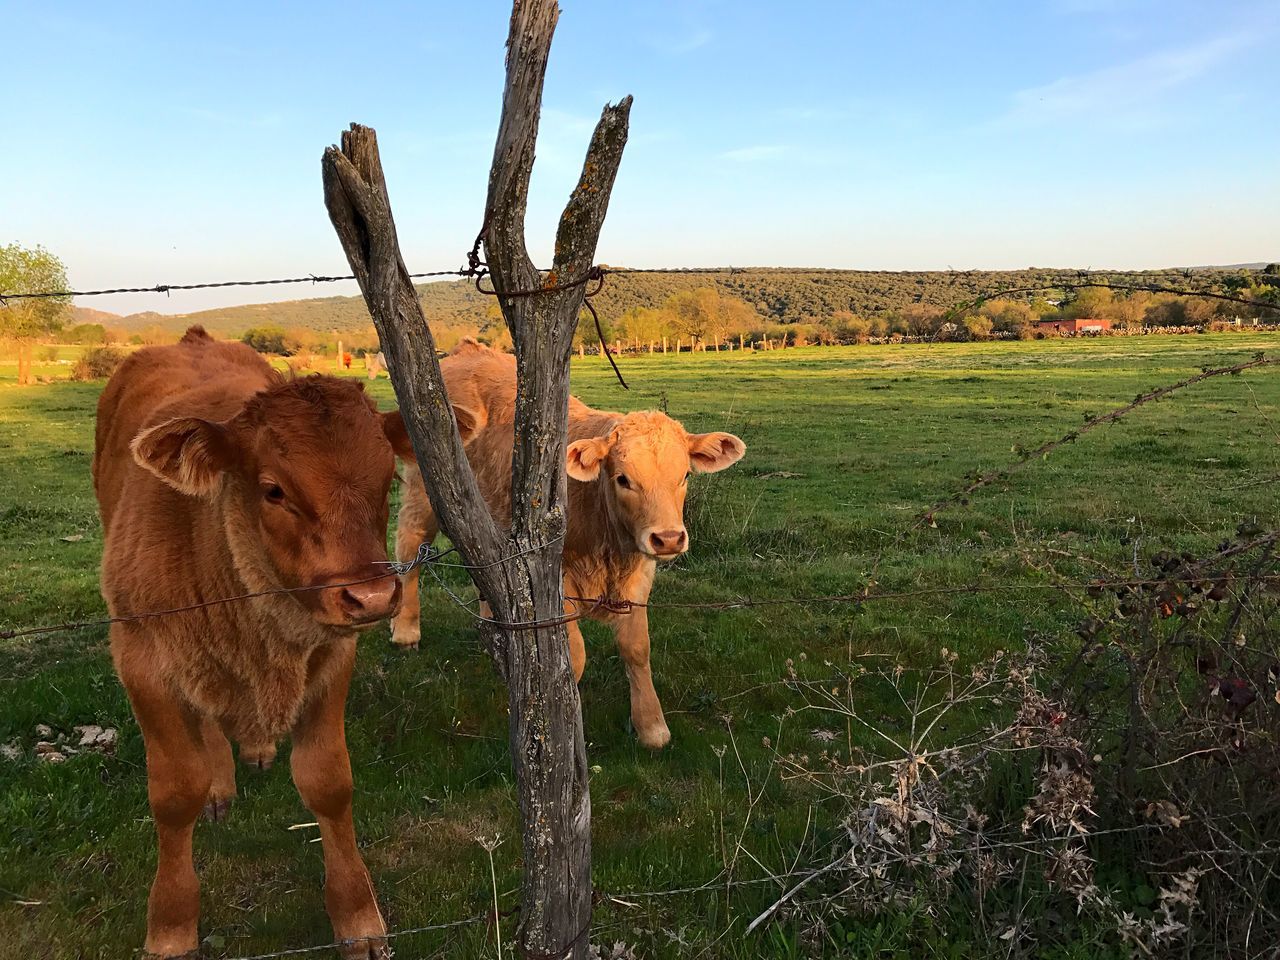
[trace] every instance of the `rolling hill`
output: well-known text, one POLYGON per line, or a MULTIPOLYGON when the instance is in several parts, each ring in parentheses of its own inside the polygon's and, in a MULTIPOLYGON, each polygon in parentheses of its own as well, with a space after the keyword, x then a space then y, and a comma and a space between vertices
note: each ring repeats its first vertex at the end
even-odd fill
MULTIPOLYGON (((710 287, 752 305, 762 317, 777 324, 812 322, 842 310, 865 316, 921 303, 944 307, 1007 289, 1042 287, 1049 290, 1080 275, 1074 270, 1039 268, 1011 271, 947 271, 895 272, 778 268, 728 268, 717 270, 611 273, 595 302, 603 319, 616 317, 635 307, 660 307, 670 296, 685 290, 710 287)), ((178 332, 197 322, 216 335, 235 336, 252 327, 270 326, 339 333, 368 331, 371 321, 361 297, 326 297, 230 307, 184 314, 139 313, 122 317, 77 307, 77 322, 102 322, 134 332, 151 326, 178 332)), ((429 320, 447 326, 481 324, 495 305, 493 298, 480 294, 470 280, 426 283, 417 287, 429 320)), ((1215 267, 1098 273, 1091 275, 1122 283, 1154 283, 1188 290, 1216 288, 1228 272, 1246 272, 1246 267, 1215 267)))

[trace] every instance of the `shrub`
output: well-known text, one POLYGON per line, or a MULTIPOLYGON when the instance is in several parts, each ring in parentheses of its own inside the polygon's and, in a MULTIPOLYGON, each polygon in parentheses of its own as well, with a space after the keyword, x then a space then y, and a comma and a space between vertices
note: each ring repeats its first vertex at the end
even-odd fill
POLYGON ((286 343, 286 333, 278 327, 261 327, 247 330, 241 337, 241 341, 259 353, 289 356, 293 351, 290 344, 286 343))
POLYGON ((97 347, 86 351, 76 362, 72 370, 72 379, 78 381, 104 379, 110 376, 125 358, 127 354, 123 351, 113 347, 97 347))

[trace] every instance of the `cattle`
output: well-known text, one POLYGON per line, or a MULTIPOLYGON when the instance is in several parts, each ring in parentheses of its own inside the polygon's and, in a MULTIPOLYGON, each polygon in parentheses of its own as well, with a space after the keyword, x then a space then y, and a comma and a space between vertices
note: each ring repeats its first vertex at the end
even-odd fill
POLYGON ((327 913, 349 959, 386 956, 385 929, 369 877, 356 845, 352 819, 353 784, 344 731, 344 710, 359 629, 396 613, 402 596, 397 578, 386 576, 386 530, 395 457, 412 454, 398 413, 379 414, 358 383, 325 376, 289 378, 278 373, 246 345, 216 342, 195 326, 175 345, 145 348, 130 356, 113 375, 98 403, 93 479, 104 531, 102 591, 113 619, 162 610, 182 612, 114 623, 109 634, 113 660, 144 737, 150 802, 160 851, 147 912, 146 953, 158 957, 192 956, 198 947, 198 887, 192 852, 193 827, 201 812, 220 820, 237 791, 231 741, 241 744, 241 758, 265 766, 279 739, 292 736, 291 771, 297 789, 319 824, 323 844, 327 913), (260 595, 234 602, 200 604, 248 594, 260 595))
POLYGON ((367 374, 367 378, 371 380, 376 379, 379 373, 386 368, 386 363, 383 351, 379 351, 375 354, 369 351, 365 355, 365 361, 367 374))
MULTIPOLYGON (((690 545, 682 514, 690 471, 713 472, 728 468, 746 453, 740 438, 724 432, 689 434, 679 422, 660 412, 615 413, 595 410, 571 397, 569 409, 566 467, 568 482, 567 526, 563 552, 566 614, 579 614, 611 625, 630 683, 632 724, 642 745, 658 750, 670 742, 670 733, 652 680, 647 608, 606 607, 582 601, 601 598, 647 604, 658 564, 684 554, 690 545)), ((514 358, 467 340, 441 362, 442 373, 467 454, 489 508, 501 524, 509 522, 516 368, 514 358)), ((407 468, 395 549, 400 560, 412 559, 421 543, 433 540, 439 529, 417 469, 407 468)), ((421 632, 416 570, 405 577, 405 602, 393 624, 393 642, 405 647, 417 646, 421 632)), ((568 623, 571 664, 579 681, 585 666, 585 645, 577 622, 568 623)))

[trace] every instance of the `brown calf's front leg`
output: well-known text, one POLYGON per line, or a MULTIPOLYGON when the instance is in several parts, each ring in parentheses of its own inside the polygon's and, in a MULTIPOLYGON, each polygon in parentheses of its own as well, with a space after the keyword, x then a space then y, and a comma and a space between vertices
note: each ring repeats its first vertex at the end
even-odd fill
MULTIPOLYGON (((430 506, 420 474, 415 466, 406 465, 402 487, 402 502, 397 518, 395 553, 398 561, 409 562, 415 558, 422 543, 433 542, 439 531, 438 523, 430 506)), ((406 648, 418 648, 420 640, 420 610, 419 578, 422 570, 414 569, 402 577, 403 592, 401 610, 392 623, 392 640, 395 645, 406 648)))
MULTIPOLYGON (((620 653, 627 671, 630 686, 631 718, 640 743, 650 749, 661 749, 670 742, 671 736, 653 683, 650 662, 650 642, 646 607, 638 606, 623 614, 618 615, 613 626, 620 653)), ((639 577, 627 594, 628 599, 640 603, 647 602, 653 574, 650 570, 646 576, 639 577)))
POLYGON ((121 663, 119 673, 131 701, 145 743, 149 798, 158 842, 156 873, 148 901, 145 953, 157 957, 182 957, 198 949, 199 886, 193 864, 192 845, 194 826, 210 794, 213 777, 200 719, 149 672, 147 665, 121 663))
POLYGON ((355 654, 354 637, 314 656, 339 658, 335 664, 324 666, 324 686, 314 692, 294 730, 291 758, 292 775, 302 800, 317 818, 321 834, 325 867, 325 901, 337 940, 351 942, 341 950, 346 960, 367 960, 391 956, 384 936, 386 932, 367 869, 357 849, 352 818, 353 781, 345 738, 344 707, 355 654))

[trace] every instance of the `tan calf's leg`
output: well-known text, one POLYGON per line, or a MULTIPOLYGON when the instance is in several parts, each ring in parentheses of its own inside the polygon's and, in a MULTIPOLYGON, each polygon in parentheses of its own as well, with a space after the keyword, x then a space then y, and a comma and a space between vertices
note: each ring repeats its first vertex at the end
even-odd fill
POLYGON ((638 607, 619 617, 613 624, 620 653, 627 670, 630 687, 632 723, 642 746, 652 749, 660 749, 670 742, 671 736, 652 679, 650 663, 650 643, 646 608, 638 607))
MULTIPOLYGON (((406 465, 404 481, 402 485, 402 502, 397 518, 395 553, 398 561, 407 562, 415 557, 421 544, 433 541, 439 531, 438 523, 430 506, 418 468, 406 465)), ((417 648, 420 641, 420 620, 421 616, 419 586, 420 570, 414 569, 402 578, 403 596, 401 608, 392 625, 392 640, 398 647, 417 648)))
POLYGON ((247 766, 262 770, 267 770, 271 768, 277 756, 277 745, 272 742, 250 743, 240 742, 239 757, 241 762, 247 766))
POLYGON ((199 886, 192 859, 193 828, 210 793, 213 779, 199 720, 143 669, 121 664, 120 673, 145 742, 149 797, 158 843, 157 868, 148 903, 145 951, 159 957, 178 957, 198 949, 199 886))
POLYGON ((206 718, 202 724, 201 731, 211 778, 211 785, 203 812, 207 819, 217 822, 225 818, 236 795, 235 764, 230 743, 217 722, 206 718))
MULTIPOLYGON (((573 670, 575 682, 580 683, 585 668, 586 656, 584 639, 578 622, 570 621, 567 626, 570 662, 573 670)), ((566 614, 573 614, 572 604, 566 604, 566 614)))
POLYGON ((353 779, 345 740, 344 708, 355 652, 354 638, 329 654, 343 659, 327 688, 316 692, 295 729, 291 762, 293 778, 303 801, 314 814, 320 826, 325 867, 325 902, 337 939, 358 941, 341 950, 346 960, 365 960, 390 957, 384 926, 368 872, 356 846, 352 816, 353 779))

